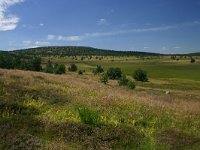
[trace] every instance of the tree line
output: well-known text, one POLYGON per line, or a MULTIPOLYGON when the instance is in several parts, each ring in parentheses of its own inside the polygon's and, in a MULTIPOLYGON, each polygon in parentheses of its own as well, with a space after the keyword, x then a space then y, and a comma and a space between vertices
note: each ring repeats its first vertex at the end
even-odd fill
POLYGON ((36 71, 40 71, 42 70, 41 63, 41 59, 40 57, 32 56, 34 57, 28 56, 23 56, 10 53, 5 52, 1 52, 0 55, 0 68, 7 69, 14 69, 27 70, 36 71))

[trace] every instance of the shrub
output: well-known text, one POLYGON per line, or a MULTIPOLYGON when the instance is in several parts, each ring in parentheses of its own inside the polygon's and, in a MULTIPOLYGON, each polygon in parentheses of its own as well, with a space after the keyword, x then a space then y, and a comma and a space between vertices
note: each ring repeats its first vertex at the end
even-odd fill
POLYGON ((113 80, 118 79, 122 77, 122 72, 120 68, 109 68, 107 71, 108 78, 113 80))
POLYGON ((100 115, 98 114, 99 113, 88 108, 82 108, 78 110, 81 122, 87 124, 96 125, 100 124, 100 115))
POLYGON ((64 64, 58 65, 57 63, 54 67, 55 74, 64 74, 66 71, 65 65, 64 64))
POLYGON ((104 72, 104 70, 101 66, 97 65, 97 66, 93 71, 94 74, 98 74, 104 72))
POLYGON ((107 74, 103 74, 100 78, 100 82, 106 84, 108 83, 108 78, 107 74))
POLYGON ((128 81, 127 86, 129 89, 135 89, 136 86, 134 82, 132 81, 128 81))
POLYGON ((147 82, 148 80, 147 74, 146 71, 142 70, 143 69, 139 69, 135 71, 133 75, 133 78, 137 81, 147 82))
POLYGON ((45 70, 46 73, 53 73, 54 71, 54 69, 51 61, 49 60, 46 65, 45 70))
POLYGON ((67 69, 72 72, 76 72, 78 68, 77 67, 75 64, 70 64, 70 67, 67 69))
POLYGON ((191 63, 195 63, 196 60, 193 58, 191 58, 191 63))
POLYGON ((127 80, 126 75, 122 75, 122 77, 118 80, 118 84, 121 86, 123 86, 127 85, 128 81, 128 78, 127 80))
POLYGON ((82 69, 81 71, 80 69, 78 72, 79 75, 82 75, 83 73, 82 69))

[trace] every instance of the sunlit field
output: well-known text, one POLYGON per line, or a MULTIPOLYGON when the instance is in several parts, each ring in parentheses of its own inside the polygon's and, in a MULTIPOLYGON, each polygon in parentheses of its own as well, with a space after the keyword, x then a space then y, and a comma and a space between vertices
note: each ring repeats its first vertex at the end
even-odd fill
POLYGON ((12 149, 12 147, 19 147, 20 144, 26 148, 26 146, 36 149, 200 149, 200 92, 200 66, 198 57, 196 63, 192 64, 189 59, 171 60, 170 57, 157 58, 117 57, 104 57, 100 59, 95 57, 89 60, 85 57, 82 61, 80 57, 75 58, 69 57, 46 57, 42 59, 43 68, 49 59, 55 63, 63 63, 68 67, 72 62, 77 65, 79 70, 85 70, 82 76, 75 72, 73 73, 68 71, 62 75, 26 71, 10 70, 0 69, 0 105, 1 109, 0 114, 0 126, 1 130, 0 135, 0 144, 2 149, 12 149), (91 72, 97 65, 101 65, 106 71, 109 67, 120 67, 130 80, 133 80, 132 75, 136 68, 141 68, 147 71, 150 82, 144 82, 134 81, 136 84, 136 89, 132 90, 126 87, 118 85, 117 81, 111 80, 105 85, 99 82, 99 75, 95 75, 91 72))

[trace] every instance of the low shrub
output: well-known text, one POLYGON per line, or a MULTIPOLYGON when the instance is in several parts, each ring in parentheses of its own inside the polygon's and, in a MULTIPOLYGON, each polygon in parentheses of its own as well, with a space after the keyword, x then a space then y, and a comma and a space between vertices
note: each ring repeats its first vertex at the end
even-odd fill
POLYGON ((193 58, 191 58, 191 63, 195 63, 196 60, 193 58))
POLYGON ((78 66, 77 68, 76 64, 70 64, 70 67, 67 69, 72 72, 76 72, 78 70, 78 66))
POLYGON ((78 72, 79 75, 82 75, 83 73, 82 69, 81 71, 80 69, 78 72))
POLYGON ((54 67, 55 74, 64 74, 66 71, 65 65, 63 64, 59 64, 61 65, 56 64, 54 67))
POLYGON ((107 71, 108 78, 114 80, 118 79, 122 77, 122 72, 120 68, 109 68, 107 71))
POLYGON ((103 74, 100 78, 100 82, 106 84, 108 83, 108 78, 107 74, 103 74))
POLYGON ((97 65, 97 66, 93 71, 94 75, 95 74, 103 73, 104 71, 104 70, 101 66, 97 65))
POLYGON ((136 86, 134 82, 132 81, 128 81, 127 86, 129 89, 135 89, 136 86))
POLYGON ((97 125, 100 124, 100 114, 99 116, 98 112, 95 111, 88 108, 84 108, 86 107, 82 108, 78 110, 81 122, 87 124, 93 125, 97 125))
POLYGON ((126 86, 129 80, 126 78, 126 75, 122 75, 122 76, 118 81, 119 86, 126 86))
POLYGON ((141 69, 139 69, 135 71, 133 75, 133 78, 137 81, 147 82, 148 81, 147 72, 141 69))

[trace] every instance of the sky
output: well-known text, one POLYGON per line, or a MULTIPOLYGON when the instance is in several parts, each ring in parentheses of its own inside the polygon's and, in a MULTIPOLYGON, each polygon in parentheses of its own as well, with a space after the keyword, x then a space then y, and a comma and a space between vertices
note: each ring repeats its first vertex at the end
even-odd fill
POLYGON ((0 0, 0 50, 12 50, 21 49, 44 46, 88 46, 97 48, 117 50, 132 51, 157 52, 160 53, 183 53, 200 52, 200 0, 0 0))

